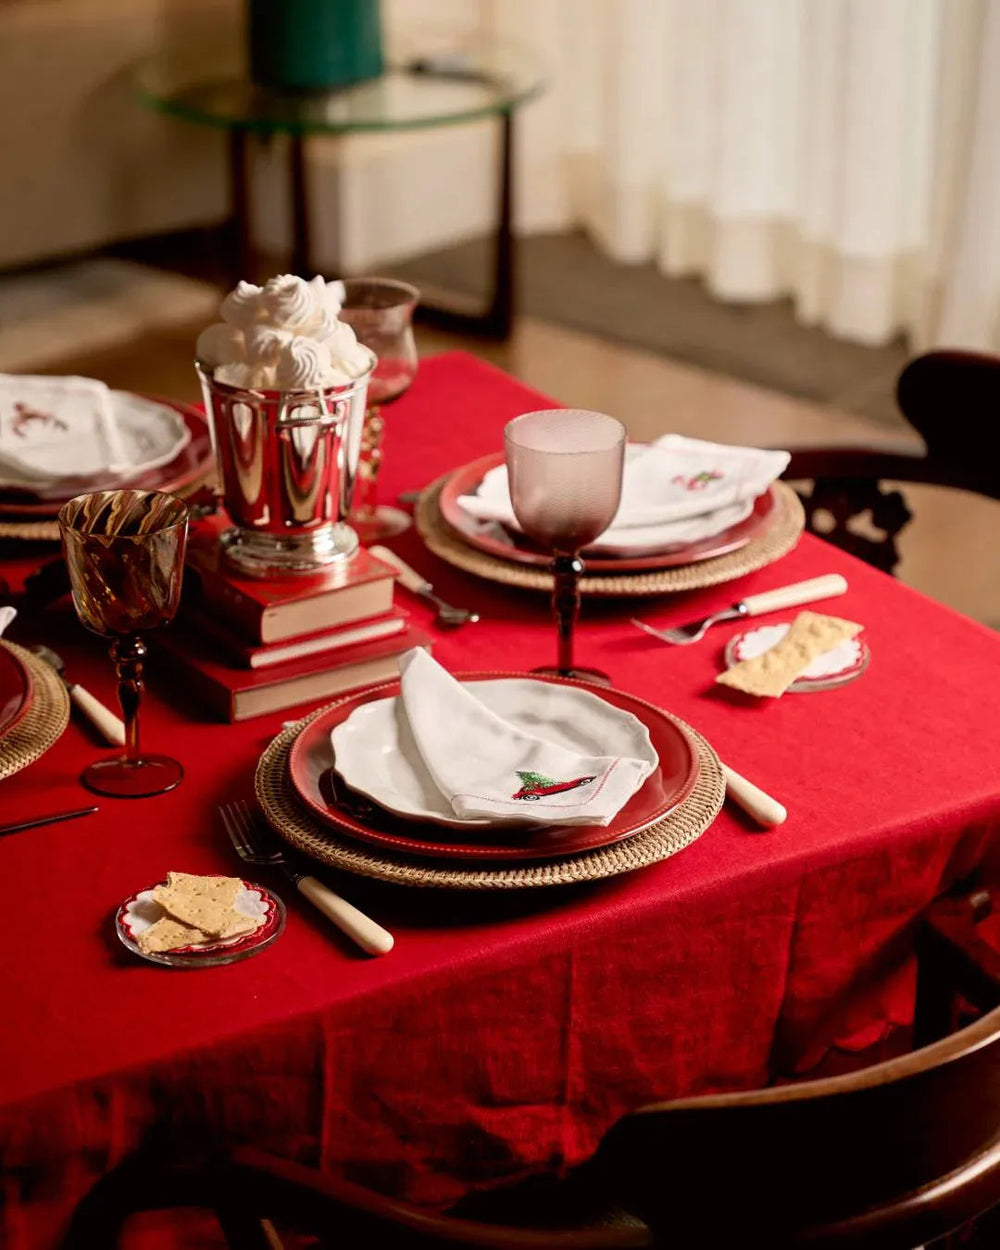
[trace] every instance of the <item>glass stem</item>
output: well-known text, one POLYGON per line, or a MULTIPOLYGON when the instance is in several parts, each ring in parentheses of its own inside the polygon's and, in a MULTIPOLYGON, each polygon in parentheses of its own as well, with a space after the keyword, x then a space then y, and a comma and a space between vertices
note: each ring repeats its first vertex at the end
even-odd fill
POLYGON ((143 661, 147 652, 146 644, 140 637, 133 635, 113 641, 110 654, 116 665, 118 680, 118 697, 125 724, 125 760, 131 764, 137 764, 140 758, 139 745, 139 705, 143 689, 143 661))
POLYGON ((574 668, 574 630, 580 607, 579 578, 583 570, 583 563, 576 555, 556 554, 552 564, 554 583, 552 603, 557 622, 558 640, 558 653, 557 668, 560 676, 572 676, 574 668))
POLYGON ((362 437, 362 444, 358 475, 359 481, 359 498, 356 511, 359 518, 367 520, 375 519, 378 500, 378 478, 383 453, 384 421, 381 415, 379 406, 375 405, 367 410, 362 437))

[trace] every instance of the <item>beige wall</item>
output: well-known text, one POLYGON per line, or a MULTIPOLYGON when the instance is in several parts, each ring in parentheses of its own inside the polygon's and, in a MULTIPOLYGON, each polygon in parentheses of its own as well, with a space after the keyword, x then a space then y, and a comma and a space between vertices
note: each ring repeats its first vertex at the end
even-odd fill
POLYGON ((137 103, 122 73, 132 62, 164 44, 207 39, 240 20, 241 0, 0 0, 0 262, 4 268, 55 255, 84 250, 114 239, 167 230, 221 218, 226 210, 224 149, 220 135, 152 114, 137 103))
MULTIPOLYGON (((243 0, 0 0, 0 171, 0 269, 89 249, 106 242, 220 220, 227 212, 226 157, 222 134, 150 112, 137 102, 124 76, 128 66, 143 56, 168 48, 201 47, 223 36, 240 45, 243 0)), ((425 131, 309 141, 316 262, 328 272, 357 271, 486 231, 494 212, 495 142, 493 126, 480 124, 425 131)), ((400 55, 476 33, 515 37, 523 26, 525 4, 547 16, 554 45, 559 46, 554 0, 382 0, 387 53, 400 55)), ((558 174, 542 140, 562 122, 555 91, 524 109, 519 126, 517 219, 522 231, 556 229, 567 223, 558 174)), ((257 152, 254 201, 256 238, 274 251, 288 244, 288 216, 283 144, 257 152)))

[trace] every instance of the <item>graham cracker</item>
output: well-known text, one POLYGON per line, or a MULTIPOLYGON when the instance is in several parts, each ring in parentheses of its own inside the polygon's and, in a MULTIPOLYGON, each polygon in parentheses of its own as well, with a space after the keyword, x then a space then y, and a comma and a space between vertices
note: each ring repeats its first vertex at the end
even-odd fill
POLYGON ((168 916, 163 916, 135 937, 136 944, 143 953, 160 952, 190 945, 202 945, 216 940, 202 931, 179 922, 168 916))
POLYGON ((234 909, 231 916, 226 919, 218 934, 219 938, 231 938, 252 932, 263 923, 261 918, 248 916, 234 909))
POLYGON ((760 655, 740 662, 716 677, 717 682, 760 697, 779 697, 814 659, 861 632, 864 626, 850 621, 809 611, 803 611, 796 617, 788 631, 776 644, 760 655))
POLYGON ((241 878, 217 875, 203 875, 169 871, 167 875, 167 887, 198 893, 217 893, 222 897, 231 891, 233 901, 243 887, 241 878))
POLYGON ((190 874, 169 873, 167 886, 157 886, 152 893, 153 898, 170 916, 186 925, 192 926, 216 937, 231 936, 257 927, 257 922, 236 912, 233 905, 244 885, 239 878, 209 876, 203 877, 190 874))

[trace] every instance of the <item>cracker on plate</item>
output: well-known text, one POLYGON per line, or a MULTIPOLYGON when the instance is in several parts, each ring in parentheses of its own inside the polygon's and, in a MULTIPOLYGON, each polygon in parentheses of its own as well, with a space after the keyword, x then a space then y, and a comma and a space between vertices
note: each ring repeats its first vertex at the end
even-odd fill
POLYGON ((200 930, 181 923, 168 916, 163 916, 134 937, 136 944, 143 953, 160 952, 190 945, 202 945, 216 940, 200 930))
POLYGON ((773 646, 759 655, 739 662, 716 677, 719 683, 762 697, 779 697, 814 659, 861 632, 864 626, 844 619, 804 610, 795 619, 786 634, 773 646))
POLYGON ((229 936, 255 928, 257 924, 234 909, 234 902, 244 887, 240 878, 169 873, 167 886, 159 885, 152 892, 153 899, 174 919, 216 937, 229 936))

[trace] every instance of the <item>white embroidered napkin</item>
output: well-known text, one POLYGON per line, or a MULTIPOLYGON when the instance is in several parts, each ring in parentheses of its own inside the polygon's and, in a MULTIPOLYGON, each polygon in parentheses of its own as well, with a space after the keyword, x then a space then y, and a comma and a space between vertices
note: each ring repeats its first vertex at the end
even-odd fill
MULTIPOLYGON (((491 818, 541 824, 608 825, 656 765, 656 754, 649 743, 649 759, 581 755, 526 732, 492 712, 422 649, 415 649, 401 658, 401 699, 415 745, 432 779, 459 818, 491 818)), ((636 721, 647 741, 649 733, 636 721)))
POLYGON ((17 610, 10 606, 4 606, 0 608, 0 637, 2 637, 6 630, 17 616, 17 610))
POLYGON ((5 484, 28 487, 45 485, 59 479, 83 477, 126 464, 127 458, 113 414, 109 390, 105 384, 88 378, 0 375, 0 479, 5 484))
MULTIPOLYGON (((749 504, 783 472, 790 459, 788 452, 719 444, 668 433, 649 445, 632 445, 626 458, 621 504, 613 522, 599 542, 611 545, 621 532, 637 527, 663 526, 663 539, 670 542, 669 527, 691 518, 704 517, 749 504)), ((459 497, 459 504, 472 516, 517 528, 510 500, 505 465, 487 472, 475 495, 459 497)))

